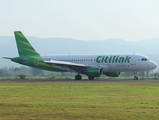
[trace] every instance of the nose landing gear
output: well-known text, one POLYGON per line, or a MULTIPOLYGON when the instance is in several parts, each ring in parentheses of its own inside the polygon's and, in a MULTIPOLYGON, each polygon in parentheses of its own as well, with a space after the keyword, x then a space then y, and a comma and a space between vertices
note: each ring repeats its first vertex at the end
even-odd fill
POLYGON ((138 80, 138 77, 136 76, 134 76, 134 80, 138 80))
POLYGON ((137 73, 138 72, 134 72, 134 80, 138 80, 137 73))

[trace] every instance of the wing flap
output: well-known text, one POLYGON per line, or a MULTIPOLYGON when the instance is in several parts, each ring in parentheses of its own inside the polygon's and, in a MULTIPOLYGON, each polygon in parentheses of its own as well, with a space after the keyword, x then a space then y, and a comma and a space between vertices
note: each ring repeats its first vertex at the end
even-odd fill
POLYGON ((63 66, 74 67, 72 66, 79 67, 86 67, 86 65, 82 64, 75 63, 62 61, 52 60, 48 61, 43 61, 47 64, 59 66, 63 66))

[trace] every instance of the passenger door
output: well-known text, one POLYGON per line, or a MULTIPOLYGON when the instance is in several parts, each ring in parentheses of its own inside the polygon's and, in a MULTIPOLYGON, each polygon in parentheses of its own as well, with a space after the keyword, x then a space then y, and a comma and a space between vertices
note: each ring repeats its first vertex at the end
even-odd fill
POLYGON ((131 57, 131 65, 136 65, 136 57, 137 56, 133 55, 131 57))

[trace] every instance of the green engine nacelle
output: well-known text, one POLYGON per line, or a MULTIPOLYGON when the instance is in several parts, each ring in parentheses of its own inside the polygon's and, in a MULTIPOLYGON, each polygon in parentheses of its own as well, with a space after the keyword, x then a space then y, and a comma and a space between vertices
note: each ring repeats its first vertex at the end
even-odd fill
POLYGON ((120 72, 106 72, 105 74, 110 77, 119 77, 120 76, 120 72))
POLYGON ((100 76, 102 73, 102 68, 94 67, 88 67, 90 68, 86 68, 85 73, 87 76, 100 77, 100 76))

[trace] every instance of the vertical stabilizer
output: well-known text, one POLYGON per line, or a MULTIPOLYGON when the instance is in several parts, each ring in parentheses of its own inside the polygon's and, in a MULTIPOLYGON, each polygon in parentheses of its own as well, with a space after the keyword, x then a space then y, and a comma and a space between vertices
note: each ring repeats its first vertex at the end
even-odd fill
POLYGON ((18 49, 19 56, 23 56, 34 55, 38 55, 40 54, 36 52, 36 51, 28 41, 22 33, 21 31, 16 31, 14 32, 17 45, 17 49, 18 49))

